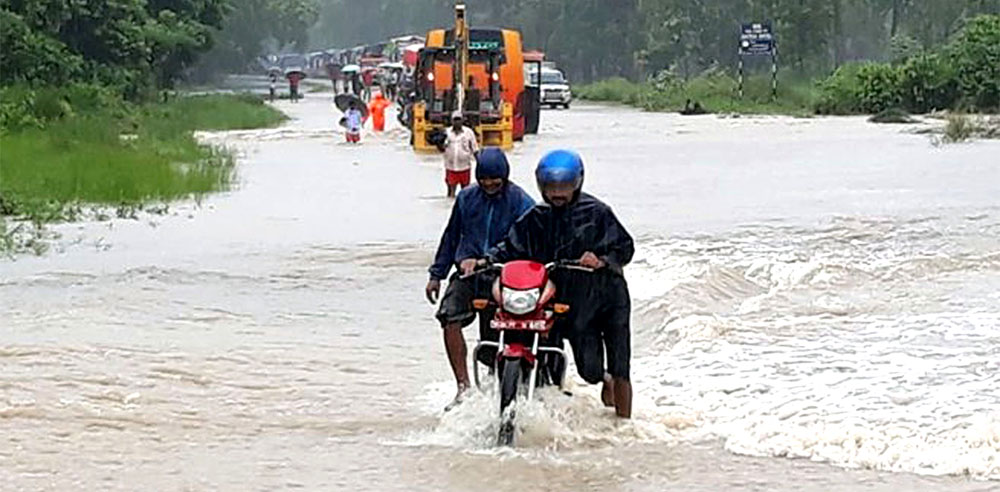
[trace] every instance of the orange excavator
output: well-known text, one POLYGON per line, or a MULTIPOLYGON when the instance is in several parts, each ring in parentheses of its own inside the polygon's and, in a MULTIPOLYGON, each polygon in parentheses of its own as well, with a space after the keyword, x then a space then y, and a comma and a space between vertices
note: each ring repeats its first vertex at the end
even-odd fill
POLYGON ((521 35, 517 30, 490 28, 470 28, 467 23, 464 3, 455 6, 455 26, 451 29, 435 29, 428 32, 425 45, 419 52, 415 75, 416 97, 413 106, 412 128, 414 149, 418 151, 437 151, 453 112, 462 111, 465 121, 476 133, 481 145, 511 149, 515 140, 521 140, 525 132, 524 100, 525 96, 525 82, 521 35))

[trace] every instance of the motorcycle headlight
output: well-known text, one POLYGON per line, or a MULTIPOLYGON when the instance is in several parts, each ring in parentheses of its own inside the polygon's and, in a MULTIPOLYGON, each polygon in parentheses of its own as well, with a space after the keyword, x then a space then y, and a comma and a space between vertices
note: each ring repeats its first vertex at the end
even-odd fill
POLYGON ((509 289, 505 288, 503 291, 503 306, 504 310, 510 313, 519 315, 528 313, 532 311, 536 308, 540 295, 540 289, 520 290, 509 289))

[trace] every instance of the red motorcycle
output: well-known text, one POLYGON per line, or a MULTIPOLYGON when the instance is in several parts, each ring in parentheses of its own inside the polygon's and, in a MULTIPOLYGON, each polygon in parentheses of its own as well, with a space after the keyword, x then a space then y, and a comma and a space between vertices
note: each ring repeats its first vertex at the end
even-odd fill
MULTIPOLYGON (((498 332, 498 341, 481 340, 474 349, 473 360, 480 361, 481 350, 496 350, 490 372, 497 375, 501 419, 497 445, 512 445, 515 434, 515 413, 511 404, 520 395, 531 401, 536 387, 551 385, 563 387, 567 357, 557 336, 550 336, 556 317, 569 311, 570 305, 555 302, 556 287, 550 278, 552 271, 560 268, 593 272, 590 268, 581 267, 577 262, 558 262, 545 265, 532 261, 520 260, 502 264, 495 264, 476 273, 492 270, 501 272, 492 287, 492 299, 476 299, 473 306, 478 310, 497 307, 489 326, 498 332)), ((474 367, 475 384, 481 388, 478 363, 474 367)))

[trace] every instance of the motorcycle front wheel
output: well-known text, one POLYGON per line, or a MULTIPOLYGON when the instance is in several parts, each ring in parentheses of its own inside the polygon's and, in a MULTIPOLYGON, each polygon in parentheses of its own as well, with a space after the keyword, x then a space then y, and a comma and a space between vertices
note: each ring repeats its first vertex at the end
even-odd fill
POLYGON ((511 360, 509 359, 504 361, 504 366, 501 373, 500 388, 500 413, 501 419, 498 437, 498 445, 503 446, 509 446, 513 444, 515 431, 514 422, 515 417, 513 408, 509 408, 511 404, 516 398, 521 376, 520 360, 515 359, 511 360))

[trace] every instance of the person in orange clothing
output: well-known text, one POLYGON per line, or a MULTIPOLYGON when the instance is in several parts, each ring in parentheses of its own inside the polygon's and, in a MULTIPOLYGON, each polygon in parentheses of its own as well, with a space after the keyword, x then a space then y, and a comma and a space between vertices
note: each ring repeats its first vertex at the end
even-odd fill
POLYGON ((392 103, 380 93, 378 93, 369 104, 369 111, 372 116, 373 127, 376 132, 384 131, 385 127, 385 109, 392 103))

